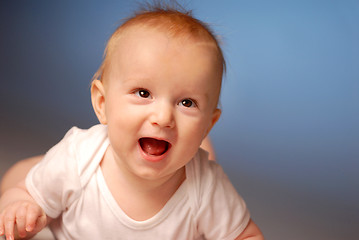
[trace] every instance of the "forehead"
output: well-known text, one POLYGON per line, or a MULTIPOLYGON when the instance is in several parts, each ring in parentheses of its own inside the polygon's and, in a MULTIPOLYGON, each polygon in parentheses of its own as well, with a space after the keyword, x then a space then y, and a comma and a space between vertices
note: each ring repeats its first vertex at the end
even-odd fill
POLYGON ((112 61, 122 57, 143 57, 149 54, 158 54, 162 51, 166 51, 168 56, 173 58, 173 54, 178 54, 184 51, 192 51, 201 52, 211 57, 208 59, 223 72, 222 61, 219 56, 216 44, 208 39, 197 38, 188 34, 180 35, 174 35, 170 32, 157 28, 145 26, 132 26, 123 30, 121 34, 108 50, 107 57, 111 58, 107 60, 112 61), (136 53, 142 56, 134 56, 136 53))
POLYGON ((221 63, 218 57, 216 46, 207 40, 195 39, 188 36, 174 36, 160 29, 138 26, 133 26, 124 31, 112 50, 110 57, 111 65, 116 64, 124 64, 133 66, 141 62, 145 62, 146 58, 150 63, 150 60, 164 61, 168 63, 172 61, 177 65, 176 58, 186 58, 182 63, 183 67, 200 64, 209 65, 222 73, 221 63))
POLYGON ((132 79, 147 78, 152 79, 156 78, 168 82, 169 79, 173 79, 173 83, 180 83, 184 79, 190 79, 193 81, 187 81, 188 88, 196 88, 198 84, 207 84, 217 92, 220 88, 222 75, 222 71, 221 64, 217 57, 216 49, 212 43, 205 41, 200 41, 184 37, 180 38, 168 35, 167 33, 157 29, 137 27, 133 27, 126 30, 122 35, 112 53, 109 71, 109 77, 117 79, 132 79))

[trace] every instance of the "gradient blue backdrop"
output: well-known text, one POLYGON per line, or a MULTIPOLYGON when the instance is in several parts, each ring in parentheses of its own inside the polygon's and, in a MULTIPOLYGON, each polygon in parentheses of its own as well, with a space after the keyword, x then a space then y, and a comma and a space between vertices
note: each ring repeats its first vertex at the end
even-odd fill
MULTIPOLYGON (((216 148, 219 161, 233 181, 235 186, 246 200, 254 218, 268 239, 298 240, 319 239, 359 239, 359 38, 359 0, 293 0, 256 0, 206 1, 194 0, 185 2, 186 7, 194 9, 194 15, 211 24, 221 37, 228 64, 228 68, 221 99, 223 113, 222 118, 211 134, 216 148)), ((89 90, 89 82, 100 63, 106 41, 123 17, 136 7, 135 1, 0 1, 0 69, 1 74, 0 97, 0 156, 4 167, 0 171, 2 175, 10 164, 26 156, 42 153, 58 141, 71 126, 88 127, 97 122, 91 108, 89 90)))

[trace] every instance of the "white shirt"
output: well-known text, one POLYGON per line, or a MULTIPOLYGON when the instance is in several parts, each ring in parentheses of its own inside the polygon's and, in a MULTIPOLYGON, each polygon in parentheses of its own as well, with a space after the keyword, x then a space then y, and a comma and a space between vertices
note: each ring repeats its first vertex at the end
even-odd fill
POLYGON ((87 130, 83 130, 73 127, 58 144, 53 147, 45 156, 43 160, 30 171, 26 179, 26 185, 29 192, 49 217, 56 218, 51 224, 51 229, 57 239, 161 239, 211 239, 215 240, 224 239, 233 240, 244 230, 248 223, 250 217, 243 200, 237 193, 220 166, 214 162, 208 160, 208 153, 200 149, 193 159, 186 166, 186 179, 164 207, 153 217, 144 221, 136 221, 127 216, 121 209, 112 195, 106 183, 100 167, 100 163, 109 144, 106 125, 97 125, 87 130))

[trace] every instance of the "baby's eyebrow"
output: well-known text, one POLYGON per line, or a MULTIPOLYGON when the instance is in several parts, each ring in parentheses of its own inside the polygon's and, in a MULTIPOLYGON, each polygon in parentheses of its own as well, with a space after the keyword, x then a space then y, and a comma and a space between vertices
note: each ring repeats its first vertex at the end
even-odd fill
POLYGON ((150 82, 150 78, 146 77, 135 77, 131 76, 131 77, 124 78, 124 84, 139 85, 144 85, 142 84, 146 83, 150 82))

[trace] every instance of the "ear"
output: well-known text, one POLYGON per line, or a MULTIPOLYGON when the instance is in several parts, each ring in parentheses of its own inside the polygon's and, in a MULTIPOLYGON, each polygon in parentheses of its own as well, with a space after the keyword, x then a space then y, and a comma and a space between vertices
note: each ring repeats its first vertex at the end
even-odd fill
POLYGON ((92 105, 96 115, 100 123, 105 124, 107 124, 105 104, 105 91, 103 83, 99 80, 94 80, 91 85, 91 95, 92 105))
POLYGON ((213 111, 212 116, 211 122, 208 128, 205 136, 207 136, 210 131, 219 119, 221 115, 221 110, 217 108, 213 111))

